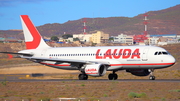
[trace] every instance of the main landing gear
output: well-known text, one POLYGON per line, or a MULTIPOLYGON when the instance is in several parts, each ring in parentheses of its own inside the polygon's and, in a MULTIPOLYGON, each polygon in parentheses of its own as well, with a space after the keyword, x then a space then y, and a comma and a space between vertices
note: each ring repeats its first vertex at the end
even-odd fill
POLYGON ((81 74, 80 73, 78 77, 79 79, 80 80, 87 80, 88 79, 88 75, 84 72, 85 68, 83 64, 80 64, 79 67, 82 67, 78 70, 82 73, 81 74))
POLYGON ((80 74, 79 74, 78 78, 80 79, 78 80, 87 80, 88 79, 88 75, 87 75, 84 73, 80 74))
POLYGON ((108 79, 111 80, 117 80, 118 78, 118 76, 115 72, 117 71, 113 71, 113 73, 111 73, 108 75, 108 79))
POLYGON ((149 80, 155 80, 155 76, 153 75, 154 69, 150 69, 150 73, 151 71, 149 78, 149 80))

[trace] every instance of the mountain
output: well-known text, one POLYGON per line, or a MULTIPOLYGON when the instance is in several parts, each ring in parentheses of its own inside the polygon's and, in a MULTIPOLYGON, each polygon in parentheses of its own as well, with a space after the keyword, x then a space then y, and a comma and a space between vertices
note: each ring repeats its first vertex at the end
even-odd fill
MULTIPOLYGON (((86 22, 87 28, 87 33, 91 33, 92 31, 99 30, 106 32, 104 33, 108 33, 111 35, 117 35, 121 33, 127 34, 128 35, 141 34, 144 32, 144 28, 143 21, 144 17, 143 14, 140 14, 132 18, 124 17, 118 17, 98 18, 86 18, 87 24, 86 22)), ((146 12, 148 15, 148 34, 154 35, 155 34, 180 34, 180 5, 176 5, 176 6, 161 10, 157 11, 152 11, 146 12)), ((36 27, 43 36, 47 36, 49 37, 55 35, 60 36, 66 32, 66 34, 78 34, 83 32, 83 19, 84 21, 83 17, 82 19, 71 21, 65 22, 67 23, 59 24, 60 23, 47 24, 40 26, 36 27)), ((4 35, 5 32, 6 36, 20 36, 20 34, 22 34, 22 31, 12 30, 6 30, 8 31, 1 30, 0 33, 0 37, 4 35)), ((21 35, 22 37, 20 37, 20 38, 24 37, 21 35)))

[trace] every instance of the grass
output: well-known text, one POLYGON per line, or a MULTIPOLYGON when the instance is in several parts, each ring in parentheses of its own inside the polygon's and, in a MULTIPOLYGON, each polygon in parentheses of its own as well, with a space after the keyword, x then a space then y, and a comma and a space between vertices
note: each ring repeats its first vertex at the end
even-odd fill
POLYGON ((81 84, 82 87, 86 86, 84 85, 86 84, 81 84))
POLYGON ((128 95, 129 98, 143 98, 147 97, 146 93, 138 93, 130 92, 128 95))
POLYGON ((102 95, 105 97, 108 97, 108 95, 106 94, 102 95))
POLYGON ((6 78, 3 79, 5 80, 0 83, 4 86, 6 86, 8 82, 6 79, 6 78))
POLYGON ((162 98, 162 101, 166 101, 166 98, 162 98))
POLYGON ((169 90, 169 92, 180 92, 180 89, 175 89, 177 90, 169 90))
POLYGON ((50 101, 50 98, 41 98, 37 101, 50 101))
POLYGON ((88 100, 93 101, 92 99, 98 99, 101 101, 106 101, 105 99, 109 100, 110 101, 115 101, 117 100, 122 101, 139 99, 142 100, 148 100, 148 99, 164 101, 163 97, 166 100, 173 99, 171 100, 178 99, 179 93, 175 93, 179 91, 177 83, 161 83, 155 82, 157 83, 142 82, 144 83, 137 82, 133 82, 133 86, 132 87, 132 82, 116 82, 112 81, 108 82, 92 82, 94 81, 87 82, 89 81, 83 82, 79 81, 79 82, 66 81, 65 83, 61 82, 13 82, 9 82, 7 87, 0 85, 0 89, 1 89, 0 95, 4 95, 0 97, 0 100, 4 99, 1 97, 5 97, 7 101, 8 101, 14 97, 18 99, 22 99, 27 100, 25 99, 31 98, 35 101, 38 101, 38 99, 47 98, 51 98, 51 100, 55 98, 57 99, 62 97, 67 98, 83 98, 88 100), (169 94, 171 95, 173 96, 169 96, 169 94), (173 86, 168 86, 171 85, 173 86), (167 92, 170 91, 172 92, 167 92))

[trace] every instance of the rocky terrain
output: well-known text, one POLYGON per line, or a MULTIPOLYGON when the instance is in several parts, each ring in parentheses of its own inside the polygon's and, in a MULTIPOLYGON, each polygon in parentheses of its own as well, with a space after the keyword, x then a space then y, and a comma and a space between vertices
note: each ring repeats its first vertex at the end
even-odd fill
MULTIPOLYGON (((86 18, 87 24, 86 22, 87 27, 86 31, 88 32, 86 33, 91 33, 96 30, 99 30, 109 34, 112 36, 118 35, 122 33, 124 34, 131 35, 142 34, 144 31, 144 26, 143 21, 144 17, 143 14, 140 14, 136 16, 131 18, 125 17, 119 17, 99 18, 86 18)), ((180 34, 180 5, 176 5, 176 6, 161 10, 157 11, 151 11, 147 12, 148 16, 148 34, 152 35, 165 34, 180 34)), ((83 18, 78 20, 70 21, 66 22, 62 24, 58 23, 48 24, 50 23, 44 24, 46 25, 37 26, 38 31, 42 34, 42 36, 50 37, 55 35, 59 37, 61 37, 66 31, 66 34, 78 34, 83 33, 83 18)), ((13 37, 19 39, 24 39, 22 30, 0 30, 0 37, 13 37)))

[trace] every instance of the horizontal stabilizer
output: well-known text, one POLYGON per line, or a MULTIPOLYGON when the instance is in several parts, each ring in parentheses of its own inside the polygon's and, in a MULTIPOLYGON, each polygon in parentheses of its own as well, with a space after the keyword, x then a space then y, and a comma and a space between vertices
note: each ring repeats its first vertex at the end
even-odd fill
POLYGON ((20 55, 29 56, 33 56, 33 54, 24 53, 20 53, 10 52, 0 52, 0 53, 9 54, 13 54, 20 55))

